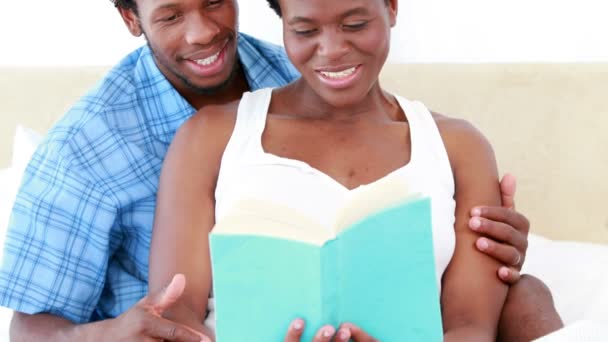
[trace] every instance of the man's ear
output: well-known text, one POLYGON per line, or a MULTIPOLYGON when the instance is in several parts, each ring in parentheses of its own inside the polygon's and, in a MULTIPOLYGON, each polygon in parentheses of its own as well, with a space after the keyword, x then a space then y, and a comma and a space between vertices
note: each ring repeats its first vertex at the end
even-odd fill
POLYGON ((387 5, 389 12, 389 20, 391 27, 395 27, 397 18, 398 10, 398 0, 389 0, 387 1, 387 5))
POLYGON ((138 37, 142 35, 142 31, 140 21, 138 16, 132 9, 128 9, 120 7, 119 6, 118 10, 124 22, 132 35, 138 37))

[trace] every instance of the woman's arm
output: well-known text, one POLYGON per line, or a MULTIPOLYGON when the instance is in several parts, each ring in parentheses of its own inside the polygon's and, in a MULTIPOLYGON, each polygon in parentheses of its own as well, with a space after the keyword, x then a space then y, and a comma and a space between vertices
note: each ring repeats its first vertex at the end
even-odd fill
POLYGON ((175 274, 182 273, 186 279, 186 284, 183 294, 167 314, 168 318, 206 333, 203 324, 206 312, 208 298, 212 285, 208 235, 215 223, 215 198, 214 193, 222 155, 234 127, 235 117, 232 105, 217 107, 208 107, 198 113, 180 128, 171 144, 162 168, 158 193, 150 253, 149 292, 157 291, 169 282, 175 274))
POLYGON ((456 243, 454 255, 443 277, 441 301, 445 336, 445 341, 496 341, 497 325, 508 288, 494 275, 499 265, 495 259, 477 252, 475 246, 475 241, 479 236, 468 227, 469 209, 480 204, 500 206, 500 193, 497 169, 493 151, 490 145, 483 135, 467 122, 443 117, 436 117, 450 160, 455 182, 455 198, 456 202, 455 225, 456 243))

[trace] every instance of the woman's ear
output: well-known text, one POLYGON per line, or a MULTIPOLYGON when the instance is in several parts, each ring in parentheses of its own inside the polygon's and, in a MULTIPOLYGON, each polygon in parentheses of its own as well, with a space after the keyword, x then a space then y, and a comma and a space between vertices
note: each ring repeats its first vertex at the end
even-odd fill
POLYGON ((398 10, 398 0, 386 0, 388 9, 389 11, 389 20, 391 27, 395 27, 397 18, 398 10))
POLYGON ((142 30, 140 21, 138 16, 132 9, 128 9, 120 7, 119 6, 118 10, 122 18, 128 29, 132 35, 137 37, 141 36, 143 32, 142 30))

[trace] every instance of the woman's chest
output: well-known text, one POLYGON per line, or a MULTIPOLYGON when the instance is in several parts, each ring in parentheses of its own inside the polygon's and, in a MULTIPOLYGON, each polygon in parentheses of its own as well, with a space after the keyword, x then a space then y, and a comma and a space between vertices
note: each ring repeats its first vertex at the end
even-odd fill
POLYGON ((269 121, 262 137, 262 148, 265 153, 289 160, 301 161, 316 170, 326 175, 346 188, 350 189, 373 182, 408 164, 411 154, 411 146, 407 124, 401 123, 395 124, 376 124, 360 125, 352 127, 330 127, 322 125, 313 125, 306 123, 297 123, 289 125, 285 120, 269 121))

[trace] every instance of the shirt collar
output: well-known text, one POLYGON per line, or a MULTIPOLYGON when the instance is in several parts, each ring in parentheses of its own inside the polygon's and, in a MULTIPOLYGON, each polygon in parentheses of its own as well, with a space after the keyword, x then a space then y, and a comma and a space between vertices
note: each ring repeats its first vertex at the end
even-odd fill
POLYGON ((177 91, 161 72, 155 62, 152 52, 147 45, 141 49, 140 55, 135 68, 135 80, 137 88, 137 110, 143 111, 139 114, 145 119, 145 124, 156 138, 163 142, 168 143, 172 140, 176 130, 196 111, 177 91))
POLYGON ((245 75, 251 90, 253 91, 264 88, 282 86, 294 80, 299 75, 288 59, 283 48, 278 46, 261 41, 241 32, 238 47, 238 52, 239 59, 244 69, 245 75))
MULTIPOLYGON (((138 86, 137 96, 140 104, 139 109, 143 111, 142 115, 146 120, 146 124, 154 135, 163 142, 168 143, 172 140, 177 129, 189 118, 194 114, 195 110, 176 90, 161 72, 156 64, 149 46, 144 46, 141 50, 135 69, 135 75, 138 86)), ((250 88, 253 91, 261 88, 283 86, 298 76, 285 55, 284 50, 280 47, 263 42, 245 34, 239 33, 237 53, 250 88)))

